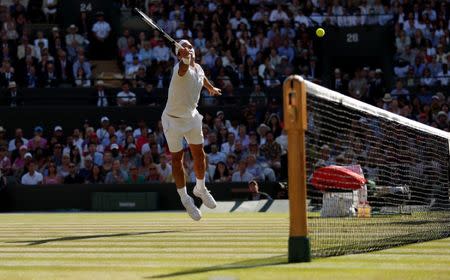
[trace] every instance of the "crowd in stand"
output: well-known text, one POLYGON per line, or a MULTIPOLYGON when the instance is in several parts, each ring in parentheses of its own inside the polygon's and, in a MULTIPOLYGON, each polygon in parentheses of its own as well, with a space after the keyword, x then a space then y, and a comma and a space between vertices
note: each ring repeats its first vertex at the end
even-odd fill
MULTIPOLYGON (((23 129, 17 128, 13 137, 9 137, 5 129, 0 126, 0 173, 11 182, 26 184, 42 184, 127 183, 173 182, 171 171, 171 157, 168 151, 160 120, 152 129, 142 119, 136 127, 131 127, 124 119, 114 126, 106 116, 99 121, 99 127, 95 129, 94 124, 86 121, 82 128, 65 132, 61 126, 55 126, 52 131, 44 131, 44 127, 36 126, 32 137, 25 139, 23 129)), ((275 106, 263 116, 257 116, 262 120, 259 126, 256 121, 255 104, 251 105, 243 110, 243 115, 248 117, 243 121, 226 119, 224 113, 220 111, 215 115, 205 114, 203 127, 205 151, 207 155, 207 166, 206 182, 247 182, 251 180, 266 181, 276 181, 282 176, 281 165, 282 158, 286 156, 287 144, 287 137, 282 129, 282 125, 276 112, 280 107, 275 106)), ((188 182, 195 182, 195 176, 188 146, 184 143, 185 150, 184 163, 188 182)))
MULTIPOLYGON (((208 181, 275 180, 281 177, 280 162, 286 151, 286 135, 282 132, 280 103, 267 98, 266 91, 279 87, 284 78, 292 73, 298 73, 319 83, 322 74, 316 65, 317 59, 310 29, 317 24, 325 26, 395 25, 396 66, 394 72, 398 79, 394 89, 387 88, 381 69, 362 68, 348 74, 336 68, 330 87, 353 97, 416 120, 447 130, 450 117, 447 100, 448 84, 448 65, 450 61, 449 4, 443 1, 387 1, 377 0, 343 1, 336 0, 284 1, 259 0, 237 1, 176 1, 169 5, 167 1, 140 1, 122 0, 121 5, 123 12, 134 6, 142 6, 157 24, 177 39, 189 39, 195 47, 196 61, 202 65, 208 78, 223 91, 224 96, 233 97, 239 89, 250 88, 250 103, 240 120, 226 121, 221 113, 205 116, 205 148, 208 154, 208 181), (261 115, 255 108, 260 105, 269 107, 268 113, 261 115)), ((167 88, 176 58, 158 31, 116 30, 117 39, 113 40, 111 27, 102 11, 94 11, 88 1, 81 1, 80 9, 81 21, 71 24, 66 30, 61 30, 58 20, 58 1, 47 0, 40 6, 31 0, 26 7, 17 0, 10 7, 0 6, 1 36, 1 57, 0 82, 2 88, 10 88, 10 106, 18 106, 16 87, 56 87, 69 86, 97 88, 97 106, 135 106, 137 101, 132 89, 139 87, 151 92, 153 88, 167 88), (92 66, 88 60, 108 58, 106 44, 117 46, 117 53, 109 57, 118 59, 127 79, 113 101, 105 95, 103 81, 92 82, 92 66), (25 27, 27 22, 47 22, 55 25, 51 30, 31 31, 25 27)), ((172 180, 170 173, 170 157, 166 147, 160 124, 142 123, 136 128, 129 128, 126 121, 115 126, 104 120, 96 131, 88 122, 84 128, 68 132, 57 126, 51 133, 38 126, 29 142, 18 129, 14 139, 6 138, 5 132, 0 131, 0 141, 8 140, 7 145, 0 144, 0 156, 2 173, 20 182, 34 180, 34 174, 42 174, 42 182, 92 182, 168 182, 172 180)), ((192 175, 191 161, 188 152, 185 158, 185 169, 192 175)), ((214 99, 204 98, 203 103, 215 105, 214 99)))

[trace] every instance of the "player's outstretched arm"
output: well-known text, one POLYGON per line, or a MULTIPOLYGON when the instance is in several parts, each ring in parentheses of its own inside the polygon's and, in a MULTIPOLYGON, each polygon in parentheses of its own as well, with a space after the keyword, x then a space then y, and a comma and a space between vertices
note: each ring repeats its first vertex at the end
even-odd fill
POLYGON ((208 91, 211 96, 220 96, 221 94, 221 89, 218 88, 213 86, 210 82, 205 76, 204 79, 204 86, 208 91))

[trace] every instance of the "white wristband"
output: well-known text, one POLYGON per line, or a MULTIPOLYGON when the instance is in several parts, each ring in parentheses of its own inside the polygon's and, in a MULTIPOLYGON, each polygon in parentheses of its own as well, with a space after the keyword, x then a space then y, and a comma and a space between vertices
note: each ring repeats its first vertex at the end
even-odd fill
POLYGON ((188 57, 182 58, 183 63, 187 65, 190 65, 190 56, 188 57))

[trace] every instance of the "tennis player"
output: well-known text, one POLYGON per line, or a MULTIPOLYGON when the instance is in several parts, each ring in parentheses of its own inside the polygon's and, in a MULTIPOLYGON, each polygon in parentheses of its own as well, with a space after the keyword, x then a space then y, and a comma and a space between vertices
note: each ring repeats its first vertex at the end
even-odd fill
POLYGON ((200 96, 200 91, 204 87, 208 90, 210 95, 215 96, 221 95, 221 90, 213 86, 205 76, 204 72, 200 65, 195 62, 195 53, 192 44, 186 40, 182 40, 178 43, 183 47, 176 50, 176 52, 179 62, 174 66, 168 94, 168 100, 162 115, 162 123, 163 129, 172 157, 172 172, 181 201, 183 205, 192 219, 197 221, 201 219, 201 211, 195 206, 193 198, 188 195, 186 188, 186 181, 182 163, 183 159, 183 147, 182 142, 184 137, 190 148, 194 162, 194 170, 196 177, 196 184, 193 191, 194 195, 202 199, 203 204, 209 208, 216 208, 216 202, 205 186, 205 172, 206 168, 205 159, 205 154, 203 149, 202 116, 197 110, 198 103, 200 96))

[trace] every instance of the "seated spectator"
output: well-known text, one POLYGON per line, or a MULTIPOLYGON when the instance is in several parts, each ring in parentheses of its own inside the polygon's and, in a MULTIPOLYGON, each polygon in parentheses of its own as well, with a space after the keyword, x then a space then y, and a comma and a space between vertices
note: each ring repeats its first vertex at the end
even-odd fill
POLYGON ((94 99, 96 103, 95 103, 97 107, 108 107, 110 103, 109 96, 107 92, 105 90, 105 84, 103 80, 98 80, 95 85, 96 90, 95 91, 94 99))
POLYGON ((410 95, 408 90, 403 87, 403 83, 401 79, 398 79, 396 83, 396 87, 390 93, 393 98, 405 97, 408 101, 410 99, 410 95))
MULTIPOLYGON (((58 57, 55 61, 55 69, 58 77, 62 83, 71 83, 71 82, 73 78, 73 71, 72 73, 73 66, 72 64, 67 57, 66 52, 61 49, 57 51, 58 57)), ((84 70, 81 66, 79 69, 83 69, 83 73, 85 71, 84 70)))
POLYGON ((126 28, 123 30, 123 34, 117 40, 117 47, 119 51, 119 55, 122 57, 123 57, 128 49, 129 40, 130 38, 134 40, 134 39, 131 35, 128 28, 126 28))
POLYGON ((76 77, 78 72, 78 68, 83 68, 85 74, 88 79, 89 79, 92 77, 91 64, 87 61, 86 60, 84 55, 79 55, 72 67, 73 76, 76 77))
POLYGON ((249 189, 249 193, 248 200, 258 200, 262 199, 273 200, 270 196, 269 194, 262 192, 259 191, 259 186, 257 182, 258 181, 253 180, 248 183, 249 189))
POLYGON ((265 180, 265 176, 263 168, 258 164, 255 156, 253 155, 248 155, 246 159, 247 165, 247 172, 249 172, 255 180, 263 181, 265 180))
POLYGON ((118 160, 114 160, 112 166, 112 170, 106 174, 105 183, 110 184, 120 184, 125 183, 128 178, 128 177, 127 173, 121 170, 120 167, 120 161, 118 160))
POLYGON ((130 184, 144 184, 146 181, 144 176, 140 175, 137 167, 135 166, 131 166, 129 169, 129 174, 127 179, 125 182, 125 183, 130 184))
POLYGON ((172 167, 168 162, 167 156, 165 154, 161 154, 159 158, 160 163, 158 165, 157 163, 158 172, 161 174, 163 182, 169 183, 174 181, 172 174, 172 167))
MULTIPOLYGON (((133 81, 134 87, 140 88, 144 88, 149 85, 151 88, 148 93, 150 94, 153 88, 154 87, 150 84, 148 84, 148 79, 145 67, 142 65, 140 65, 137 70, 138 71, 133 74, 133 81)), ((152 99, 149 97, 147 97, 147 99, 152 99)), ((149 102, 144 102, 147 103, 149 102)))
POLYGON ((226 157, 225 153, 219 151, 218 148, 217 144, 212 144, 211 147, 211 151, 208 155, 208 157, 210 164, 216 165, 219 161, 225 162, 226 158, 226 157))
POLYGON ((8 94, 6 98, 7 98, 7 105, 11 107, 19 107, 23 105, 23 95, 19 92, 17 91, 17 87, 16 82, 12 81, 8 83, 8 94))
POLYGON ((136 104, 136 95, 132 92, 130 90, 130 85, 128 81, 124 81, 122 84, 122 91, 117 94, 117 105, 120 107, 126 107, 135 106, 136 104))
POLYGON ((125 71, 125 77, 129 79, 132 78, 134 78, 140 68, 143 68, 145 71, 145 66, 141 64, 141 63, 138 56, 134 56, 131 65, 127 65, 125 71))
POLYGON ((99 165, 95 165, 92 167, 92 171, 89 175, 85 181, 86 183, 91 184, 102 184, 106 181, 104 181, 104 177, 101 171, 101 167, 99 165))
POLYGON ((36 171, 36 164, 34 161, 30 161, 27 166, 28 170, 28 172, 21 177, 21 184, 26 185, 35 185, 42 184, 43 180, 43 175, 40 173, 36 171))
POLYGON ((158 62, 168 61, 170 57, 170 49, 166 46, 164 41, 161 39, 156 47, 153 48, 153 58, 158 62))
MULTIPOLYGON (((70 154, 68 153, 63 153, 61 160, 61 164, 62 165, 58 166, 58 173, 60 177, 64 178, 69 174, 71 170, 70 167, 71 163, 70 158, 70 154)), ((59 143, 58 145, 60 145, 59 143)))
POLYGON ((27 147, 29 151, 33 151, 37 149, 37 148, 46 149, 48 144, 46 139, 43 136, 43 129, 41 126, 37 126, 34 130, 34 137, 28 141, 27 147))
POLYGON ((79 171, 79 175, 83 177, 85 182, 87 180, 90 175, 91 177, 93 166, 93 161, 91 156, 86 156, 84 159, 83 164, 79 171))
POLYGON ((29 44, 29 41, 27 36, 23 36, 22 39, 22 44, 20 44, 17 48, 17 57, 19 60, 23 58, 27 55, 29 55, 33 57, 36 57, 36 50, 34 46, 34 45, 29 44))
POLYGON ((58 86, 60 81, 59 80, 58 76, 55 70, 54 64, 50 63, 48 63, 45 68, 45 70, 41 75, 41 79, 40 77, 41 82, 41 86, 47 88, 51 88, 56 87, 58 86))
POLYGON ((254 103, 259 106, 267 106, 267 97, 265 93, 261 90, 261 86, 258 82, 257 84, 254 84, 254 89, 250 96, 249 102, 252 103, 254 103))
POLYGON ((10 82, 14 82, 16 80, 16 76, 14 67, 12 67, 11 62, 7 60, 3 60, 2 64, 2 68, 0 70, 0 85, 3 87, 8 87, 8 86, 10 82))
POLYGON ((112 170, 113 164, 114 159, 113 159, 111 151, 105 151, 103 156, 103 160, 102 171, 105 176, 107 174, 112 170))
POLYGON ((231 175, 226 164, 222 161, 221 161, 216 164, 216 166, 215 171, 213 177, 213 181, 216 182, 230 182, 231 180, 231 175))
POLYGON ((84 179, 78 172, 76 165, 74 163, 70 163, 69 166, 70 170, 68 175, 64 178, 64 184, 80 184, 84 183, 85 180, 84 179))
POLYGON ((281 151, 282 153, 281 147, 276 141, 275 143, 274 135, 272 131, 268 131, 266 135, 267 140, 265 144, 261 146, 261 151, 265 158, 268 160, 269 166, 275 170, 279 170, 281 166, 280 160, 281 158, 281 151))
POLYGON ((83 69, 83 68, 79 67, 77 71, 77 75, 75 77, 74 81, 75 87, 82 87, 84 88, 91 87, 91 80, 87 78, 87 76, 83 69))
POLYGON ((148 174, 146 178, 146 181, 150 183, 160 183, 164 181, 164 180, 163 176, 159 173, 157 166, 153 163, 149 165, 148 170, 148 174))
POLYGON ((9 176, 11 173, 11 161, 9 157, 7 155, 7 151, 6 146, 0 146, 0 173, 4 175, 5 176, 9 176))
POLYGON ((39 47, 39 43, 42 43, 45 49, 49 47, 48 39, 44 38, 44 34, 43 31, 38 31, 36 34, 36 39, 34 40, 34 44, 35 48, 39 47))
POLYGON ((239 163, 237 171, 234 172, 232 176, 232 182, 247 182, 253 179, 253 177, 247 170, 247 164, 246 160, 242 159, 239 163))
POLYGON ((28 152, 27 146, 23 145, 18 148, 18 153, 13 159, 13 163, 11 167, 12 171, 16 174, 20 172, 25 166, 25 156, 28 152))
POLYGON ((153 52, 151 48, 151 45, 149 41, 145 41, 142 48, 140 48, 139 52, 139 56, 141 60, 141 63, 145 65, 146 66, 150 66, 152 63, 153 56, 153 52))
POLYGON ((78 34, 78 28, 75 24, 71 24, 67 29, 67 33, 65 37, 65 43, 67 47, 67 48, 71 48, 75 50, 79 47, 85 47, 85 43, 87 46, 88 42, 82 35, 78 34))
POLYGON ((33 66, 31 66, 26 73, 25 81, 24 86, 27 88, 37 88, 39 85, 39 78, 37 75, 36 68, 33 66))

